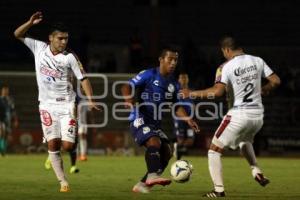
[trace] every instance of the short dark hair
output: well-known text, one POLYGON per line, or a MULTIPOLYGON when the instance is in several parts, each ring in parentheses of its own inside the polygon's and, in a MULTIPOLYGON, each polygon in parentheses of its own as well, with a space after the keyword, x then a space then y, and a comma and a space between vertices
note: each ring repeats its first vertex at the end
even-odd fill
POLYGON ((221 48, 230 48, 232 50, 236 50, 242 48, 240 40, 237 39, 237 38, 230 35, 227 35, 221 38, 223 39, 220 40, 220 44, 221 48))
POLYGON ((49 34, 51 34, 56 31, 63 32, 67 32, 68 34, 69 30, 68 28, 64 23, 60 22, 55 22, 57 23, 53 23, 50 27, 49 32, 49 34))
POLYGON ((160 50, 159 55, 159 57, 164 57, 166 56, 166 52, 168 51, 170 52, 174 52, 179 53, 179 49, 176 47, 172 45, 165 45, 167 46, 163 46, 160 50))

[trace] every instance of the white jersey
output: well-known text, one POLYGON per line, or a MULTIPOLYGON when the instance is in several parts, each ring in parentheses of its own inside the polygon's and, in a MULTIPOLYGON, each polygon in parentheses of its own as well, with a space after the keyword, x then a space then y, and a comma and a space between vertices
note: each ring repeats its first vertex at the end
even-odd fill
POLYGON ((262 104, 261 93, 261 78, 270 76, 273 72, 268 66, 261 58, 249 55, 244 54, 236 56, 218 68, 216 78, 216 83, 224 83, 232 89, 233 97, 233 107, 248 107, 255 106, 263 108, 262 104))
POLYGON ((41 41, 26 37, 24 40, 25 45, 33 52, 35 59, 35 66, 37 81, 39 92, 39 101, 45 103, 59 103, 74 102, 76 94, 75 95, 71 81, 75 73, 76 78, 80 80, 84 78, 83 75, 84 72, 81 64, 71 52, 65 51, 56 55, 51 52, 50 47, 47 43, 41 41))

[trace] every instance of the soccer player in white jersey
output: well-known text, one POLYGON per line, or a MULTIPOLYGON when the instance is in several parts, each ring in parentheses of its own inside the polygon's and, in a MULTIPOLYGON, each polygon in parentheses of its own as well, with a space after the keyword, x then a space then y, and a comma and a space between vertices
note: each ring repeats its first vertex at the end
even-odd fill
POLYGON ((263 122, 264 108, 263 108, 261 95, 266 95, 280 84, 280 79, 261 58, 250 55, 244 53, 242 48, 233 37, 228 36, 221 39, 221 49, 227 62, 218 68, 214 86, 207 89, 194 91, 184 90, 181 91, 184 97, 199 97, 203 99, 215 96, 220 98, 226 91, 226 87, 233 91, 234 99, 233 106, 225 115, 221 124, 215 133, 210 147, 208 153, 208 158, 209 170, 214 186, 214 190, 204 195, 204 196, 212 198, 225 196, 222 172, 221 156, 225 148, 230 148, 234 149, 239 147, 242 154, 248 162, 251 168, 254 179, 262 186, 268 185, 269 181, 263 174, 262 170, 258 166, 252 144, 255 134, 261 129, 263 122), (267 83, 263 86, 261 86, 261 78, 267 78, 267 83))
POLYGON ((44 136, 48 144, 48 151, 52 167, 61 185, 60 192, 66 192, 70 191, 68 182, 63 169, 63 164, 60 152, 61 147, 65 150, 69 152, 73 150, 76 136, 76 120, 74 111, 75 105, 75 95, 71 82, 72 77, 75 75, 77 79, 81 80, 81 85, 88 99, 90 109, 99 109, 92 100, 92 90, 90 82, 84 75, 84 71, 80 62, 73 53, 66 50, 69 35, 67 30, 61 23, 53 27, 49 34, 49 44, 29 37, 25 37, 26 32, 33 26, 39 24, 42 20, 42 12, 36 12, 31 16, 29 20, 17 28, 14 33, 15 37, 24 43, 34 54, 36 75, 39 93, 39 106, 40 114, 44 136))

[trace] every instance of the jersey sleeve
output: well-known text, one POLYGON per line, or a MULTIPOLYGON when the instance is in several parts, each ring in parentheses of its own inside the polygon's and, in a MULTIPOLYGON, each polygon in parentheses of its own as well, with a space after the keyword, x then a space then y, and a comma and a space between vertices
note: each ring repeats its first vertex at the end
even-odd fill
POLYGON ((78 80, 80 80, 84 78, 85 72, 83 67, 81 63, 77 57, 72 52, 69 57, 70 66, 75 75, 78 80))
POLYGON ((222 83, 227 85, 228 83, 228 73, 227 73, 225 68, 224 70, 224 65, 223 65, 219 67, 218 68, 216 72, 215 81, 215 83, 222 83))
POLYGON ((46 43, 32 38, 26 37, 24 40, 24 44, 31 50, 34 55, 39 51, 37 50, 39 50, 46 47, 47 45, 46 43))
POLYGON ((274 73, 270 67, 266 64, 264 60, 262 60, 263 64, 263 66, 262 77, 265 78, 273 74, 274 73))
POLYGON ((151 74, 152 74, 150 70, 146 70, 142 71, 133 78, 129 80, 129 82, 132 86, 137 87, 139 87, 145 85, 150 78, 151 78, 151 74))

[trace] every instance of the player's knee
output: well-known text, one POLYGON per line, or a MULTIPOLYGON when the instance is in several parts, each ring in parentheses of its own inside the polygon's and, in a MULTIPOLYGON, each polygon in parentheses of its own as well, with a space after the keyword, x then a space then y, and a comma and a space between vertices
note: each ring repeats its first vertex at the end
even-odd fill
POLYGON ((73 151, 75 147, 74 143, 64 141, 62 146, 63 150, 68 152, 73 151))
POLYGON ((240 142, 239 145, 240 149, 241 149, 246 146, 252 145, 252 143, 247 141, 245 142, 240 142))
POLYGON ((148 139, 145 145, 147 148, 151 146, 152 147, 154 147, 160 149, 161 147, 161 141, 159 137, 152 137, 148 139))
POLYGON ((47 142, 48 144, 48 150, 53 151, 59 151, 61 148, 61 140, 59 138, 56 138, 52 139, 47 142))
POLYGON ((209 151, 213 151, 217 152, 221 154, 223 153, 224 149, 212 143, 210 146, 209 151))

